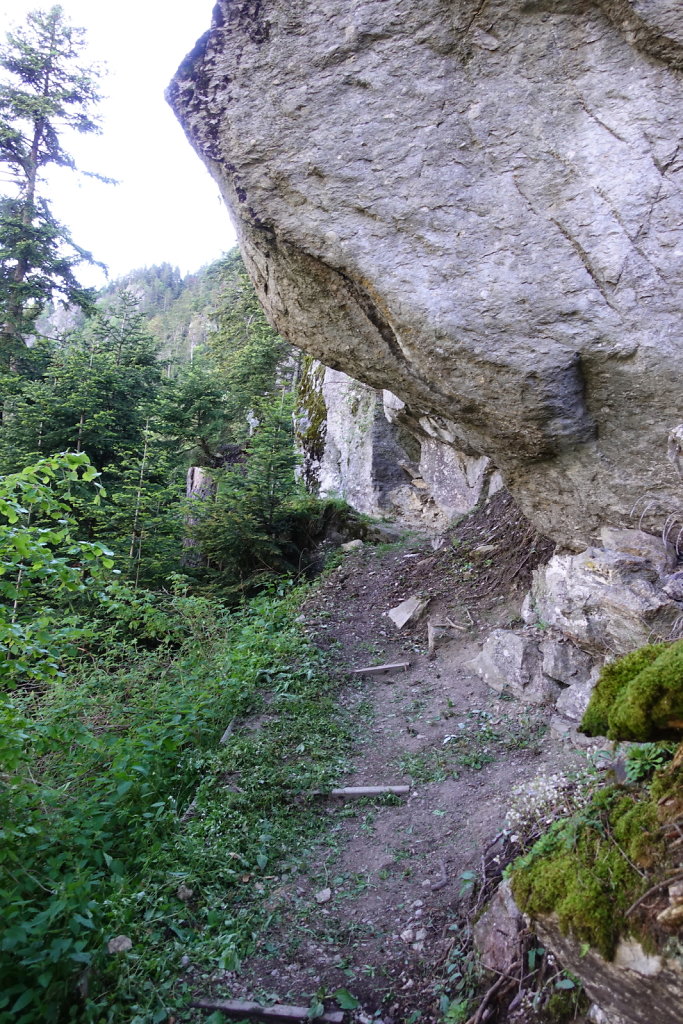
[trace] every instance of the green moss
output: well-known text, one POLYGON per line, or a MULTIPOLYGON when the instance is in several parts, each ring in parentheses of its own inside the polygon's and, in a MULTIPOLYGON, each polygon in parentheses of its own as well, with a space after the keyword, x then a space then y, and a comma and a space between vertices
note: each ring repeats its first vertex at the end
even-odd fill
POLYGON ((609 714, 617 696, 641 670, 647 667, 658 657, 662 650, 662 645, 648 645, 612 662, 603 668, 581 723, 581 730, 589 736, 606 735, 609 728, 609 714))
MULTIPOLYGON (((683 793, 683 763, 674 763, 656 774, 650 789, 652 800, 660 804, 669 799, 676 799, 680 800, 683 793)), ((667 814, 667 820, 671 820, 667 814)))
POLYGON ((617 660, 603 670, 582 721, 581 729, 589 735, 607 735, 610 739, 643 742, 658 739, 679 738, 683 732, 683 640, 672 644, 648 645, 617 660))
POLYGON ((513 892, 521 908, 532 916, 556 915, 561 929, 596 948, 608 959, 612 957, 624 924, 623 913, 643 889, 643 879, 635 865, 651 863, 658 853, 660 841, 656 833, 657 820, 656 805, 651 799, 640 800, 616 786, 601 791, 588 806, 572 818, 555 823, 546 835, 524 856, 515 862, 510 873, 513 892))

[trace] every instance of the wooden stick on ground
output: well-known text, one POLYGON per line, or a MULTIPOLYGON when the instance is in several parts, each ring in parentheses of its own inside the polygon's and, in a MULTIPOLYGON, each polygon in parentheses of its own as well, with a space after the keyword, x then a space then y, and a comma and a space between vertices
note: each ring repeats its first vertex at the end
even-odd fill
POLYGON ((358 797, 360 798, 390 794, 397 795, 407 795, 410 791, 410 786, 404 785, 391 785, 383 786, 368 786, 344 787, 331 790, 329 794, 319 793, 315 795, 328 795, 334 797, 358 797))
MULTIPOLYGON (((224 1000, 213 998, 197 998, 192 1003, 193 1007, 210 1011, 218 1011, 233 1019, 242 1019, 246 1017, 261 1021, 308 1021, 309 1008, 279 1004, 266 1007, 254 1002, 239 1000, 224 1000)), ((343 1012, 334 1011, 325 1013, 314 1019, 327 1024, 343 1024, 344 1016, 343 1012)))
POLYGON ((358 675, 376 675, 394 671, 405 670, 409 669, 410 663, 408 662, 399 662, 401 663, 384 664, 375 666, 371 666, 352 670, 351 674, 358 675))

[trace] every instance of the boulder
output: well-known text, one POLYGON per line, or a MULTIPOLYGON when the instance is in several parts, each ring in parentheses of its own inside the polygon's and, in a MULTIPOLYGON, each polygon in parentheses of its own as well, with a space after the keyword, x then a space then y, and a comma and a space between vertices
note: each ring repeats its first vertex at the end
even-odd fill
POLYGON ((359 0, 351 5, 325 0, 218 0, 210 29, 182 64, 167 95, 190 140, 218 183, 233 217, 247 265, 266 312, 284 336, 325 363, 374 388, 389 389, 428 433, 473 458, 489 457, 539 531, 579 551, 605 523, 628 524, 634 504, 645 497, 641 527, 655 534, 680 498, 680 383, 683 256, 683 160, 680 147, 680 112, 683 107, 683 7, 672 0, 587 0, 583 3, 475 0, 359 0))
POLYGON ((603 527, 600 531, 601 546, 608 550, 630 554, 644 559, 652 564, 661 576, 674 571, 678 563, 678 559, 674 545, 669 542, 640 530, 624 529, 619 529, 612 527, 603 527))
POLYGON ((674 573, 664 578, 662 584, 662 589, 667 596, 679 602, 683 602, 683 571, 674 573))
POLYGON ((683 612, 683 606, 674 601, 661 589, 658 572, 649 559, 626 553, 595 548, 589 548, 578 555, 557 555, 534 573, 531 590, 523 605, 522 614, 525 621, 552 627, 593 652, 622 654, 658 638, 663 639, 669 635, 683 612))
POLYGON ((591 673, 594 661, 592 657, 562 636, 550 635, 541 640, 540 647, 542 659, 542 669, 545 675, 567 687, 583 683, 587 680, 591 673))
POLYGON ((556 711, 575 724, 580 722, 587 707, 593 690, 597 683, 600 667, 596 666, 590 673, 576 681, 561 692, 556 703, 556 711))
POLYGON ((554 703, 561 689, 558 684, 544 675, 541 670, 538 641, 511 630, 496 629, 487 637, 480 654, 469 663, 469 667, 481 677, 487 685, 497 692, 509 692, 518 698, 530 703, 554 703))
POLYGON ((680 1024, 683 1001, 683 965, 678 958, 649 954, 634 940, 623 940, 618 947, 613 961, 607 961, 594 950, 586 950, 570 936, 563 935, 553 917, 534 920, 534 926, 539 937, 558 957, 564 967, 580 978, 588 995, 600 1009, 610 1024, 680 1024))

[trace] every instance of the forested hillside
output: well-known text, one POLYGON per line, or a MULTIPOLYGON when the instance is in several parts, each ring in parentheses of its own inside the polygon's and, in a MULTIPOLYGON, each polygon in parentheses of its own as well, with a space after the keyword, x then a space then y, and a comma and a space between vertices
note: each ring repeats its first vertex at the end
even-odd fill
MULTIPOLYGON (((308 496, 296 476, 291 404, 298 360, 263 317, 237 252, 186 282, 165 267, 139 272, 107 289, 71 330, 49 337, 34 333, 2 375, 2 423, 0 427, 0 670, 5 686, 0 704, 0 758, 8 785, 0 789, 3 825, 1 861, 6 924, 0 957, 0 1019, 29 1021, 71 1018, 121 1020, 137 1005, 141 1020, 163 1019, 154 986, 171 971, 170 963, 149 961, 139 980, 114 978, 107 942, 112 931, 132 930, 139 914, 164 921, 162 932, 187 928, 172 924, 183 902, 163 894, 168 870, 186 878, 202 860, 212 864, 209 839, 183 839, 182 818, 201 780, 212 778, 218 738, 231 718, 258 703, 256 680, 296 646, 299 651, 291 685, 320 691, 326 686, 313 652, 299 645, 291 620, 295 607, 277 594, 237 610, 244 597, 303 577, 334 508, 308 496), (189 469, 204 485, 186 495, 189 469)), ((264 856, 264 841, 243 836, 231 842, 245 865, 264 856)), ((204 944, 213 929, 227 950, 222 924, 201 931, 204 944)), ((246 948, 231 924, 235 958, 246 948)))

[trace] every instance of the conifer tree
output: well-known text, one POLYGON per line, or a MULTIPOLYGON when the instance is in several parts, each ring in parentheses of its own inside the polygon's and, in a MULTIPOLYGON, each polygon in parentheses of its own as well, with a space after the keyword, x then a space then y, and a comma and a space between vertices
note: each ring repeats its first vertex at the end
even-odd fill
POLYGON ((86 309, 92 304, 93 294, 78 283, 75 270, 82 262, 95 262, 92 256, 74 242, 66 228, 57 221, 44 192, 43 173, 50 165, 77 170, 74 159, 64 148, 60 138, 66 129, 88 134, 99 130, 92 111, 99 98, 96 68, 81 66, 80 56, 84 43, 84 31, 70 25, 59 5, 47 11, 32 11, 23 27, 7 34, 7 42, 0 51, 0 160, 9 172, 11 191, 0 198, 0 364, 6 368, 14 365, 42 309, 53 296, 86 309))

